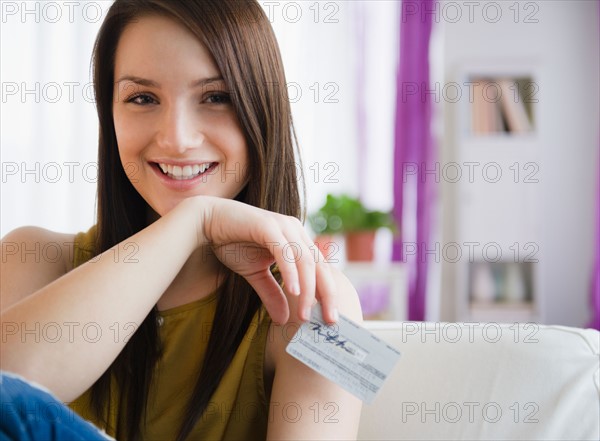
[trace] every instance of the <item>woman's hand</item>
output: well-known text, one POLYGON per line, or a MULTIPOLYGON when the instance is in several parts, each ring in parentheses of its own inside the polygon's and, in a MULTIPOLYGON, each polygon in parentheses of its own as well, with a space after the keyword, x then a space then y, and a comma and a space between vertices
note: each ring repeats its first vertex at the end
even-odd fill
POLYGON ((289 320, 289 306, 285 295, 270 271, 270 267, 275 261, 283 278, 283 285, 288 294, 299 296, 299 320, 308 320, 315 298, 321 302, 325 321, 332 323, 338 320, 337 310, 335 284, 325 259, 309 237, 300 221, 294 217, 275 213, 233 200, 207 196, 192 197, 194 209, 198 210, 197 223, 198 246, 210 245, 217 258, 230 269, 245 278, 258 294, 274 322, 284 324, 289 320))

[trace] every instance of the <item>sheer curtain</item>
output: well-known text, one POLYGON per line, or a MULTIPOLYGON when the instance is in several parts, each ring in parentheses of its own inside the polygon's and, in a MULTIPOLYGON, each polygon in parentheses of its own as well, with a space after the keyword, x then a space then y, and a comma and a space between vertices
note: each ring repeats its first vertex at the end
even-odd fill
POLYGON ((90 61, 94 38, 110 2, 30 2, 2 2, 2 22, 0 39, 2 99, 0 151, 2 168, 0 198, 1 209, 0 232, 2 236, 18 226, 34 225, 62 232, 74 232, 89 228, 94 221, 95 188, 96 184, 97 126, 91 82, 90 61))

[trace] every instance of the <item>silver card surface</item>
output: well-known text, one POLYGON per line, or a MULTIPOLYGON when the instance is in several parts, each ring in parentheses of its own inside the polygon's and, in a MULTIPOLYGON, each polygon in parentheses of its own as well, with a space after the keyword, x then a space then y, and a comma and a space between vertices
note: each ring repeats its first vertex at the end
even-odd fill
POLYGON ((339 385, 368 404, 372 401, 400 357, 400 352, 386 343, 364 328, 342 315, 335 325, 329 326, 323 321, 321 308, 318 303, 312 308, 311 319, 302 325, 288 345, 286 349, 288 353, 325 377, 339 385))

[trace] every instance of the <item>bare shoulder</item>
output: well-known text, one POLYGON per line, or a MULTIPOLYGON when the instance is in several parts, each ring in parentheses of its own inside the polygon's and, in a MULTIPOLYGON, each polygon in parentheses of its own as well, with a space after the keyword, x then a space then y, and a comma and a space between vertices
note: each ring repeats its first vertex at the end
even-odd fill
POLYGON ((347 277, 340 269, 330 266, 330 271, 338 290, 338 308, 340 312, 356 322, 361 323, 363 320, 361 308, 358 295, 356 290, 347 277))
POLYGON ((61 233, 34 226, 23 226, 12 231, 2 238, 1 244, 2 256, 0 263, 2 277, 0 281, 1 309, 5 309, 21 300, 57 279, 72 269, 73 261, 74 234, 61 233))
MULTIPOLYGON (((270 330, 270 337, 267 341, 267 354, 270 358, 271 375, 266 382, 271 386, 270 394, 271 412, 268 428, 267 439, 356 439, 361 407, 360 400, 293 357, 286 353, 285 348, 302 324, 297 319, 297 298, 286 296, 290 307, 290 321, 283 326, 273 324, 270 330), (315 405, 329 410, 332 405, 335 413, 335 422, 314 417, 315 405), (280 409, 281 403, 293 403, 298 412, 299 419, 290 420, 280 409)), ((358 323, 362 322, 362 315, 358 295, 355 288, 341 270, 328 265, 336 291, 338 312, 358 323)))

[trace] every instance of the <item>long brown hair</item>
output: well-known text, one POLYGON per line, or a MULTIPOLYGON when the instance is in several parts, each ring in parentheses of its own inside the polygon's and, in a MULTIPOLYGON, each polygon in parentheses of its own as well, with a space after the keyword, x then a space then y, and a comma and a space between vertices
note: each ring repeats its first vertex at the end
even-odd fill
MULTIPOLYGON (((101 253, 147 226, 147 204, 130 183, 119 157, 112 112, 115 54, 120 35, 128 24, 147 15, 168 16, 189 29, 211 53, 227 86, 248 147, 248 183, 236 199, 242 202, 271 211, 304 219, 298 185, 299 180, 295 160, 300 161, 288 97, 283 66, 275 36, 266 15, 255 0, 116 0, 107 13, 96 40, 93 57, 94 86, 99 122, 99 167, 96 253, 101 253)), ((216 313, 204 361, 179 431, 178 440, 183 440, 188 436, 207 406, 254 316, 261 307, 260 299, 244 278, 224 268, 226 276, 219 290, 216 313)), ((110 367, 92 387, 91 398, 92 408, 106 429, 112 379, 116 379, 120 392, 120 400, 128 414, 126 431, 129 439, 138 439, 144 419, 153 370, 161 355, 155 308, 146 318, 110 367)))

